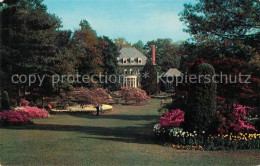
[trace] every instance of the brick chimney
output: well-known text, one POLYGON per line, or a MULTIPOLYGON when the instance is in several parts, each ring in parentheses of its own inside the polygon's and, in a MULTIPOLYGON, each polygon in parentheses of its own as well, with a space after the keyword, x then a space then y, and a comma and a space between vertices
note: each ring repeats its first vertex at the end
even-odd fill
POLYGON ((155 64, 156 63, 155 52, 155 45, 152 45, 152 63, 155 64))

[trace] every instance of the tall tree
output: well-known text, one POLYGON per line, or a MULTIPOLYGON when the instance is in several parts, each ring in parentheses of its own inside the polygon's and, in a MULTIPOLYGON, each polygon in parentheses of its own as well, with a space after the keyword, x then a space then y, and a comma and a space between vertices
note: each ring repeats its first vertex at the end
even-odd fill
POLYGON ((178 68, 179 66, 179 62, 180 58, 179 53, 178 44, 174 43, 173 44, 171 39, 158 39, 155 41, 148 41, 146 45, 145 44, 145 48, 149 49, 150 51, 148 51, 146 55, 150 58, 151 54, 151 49, 150 49, 152 45, 155 45, 156 47, 156 61, 157 67, 160 72, 165 72, 170 68, 178 68))
POLYGON ((218 87, 218 94, 229 99, 232 102, 243 102, 247 101, 246 103, 255 106, 259 105, 257 101, 260 97, 258 89, 260 84, 259 74, 260 26, 260 17, 259 13, 260 9, 260 2, 256 0, 200 0, 195 4, 188 4, 184 5, 184 9, 181 15, 181 19, 187 26, 186 32, 187 32, 193 35, 199 47, 198 51, 196 55, 199 61, 206 61, 214 66, 217 74, 223 71, 224 74, 228 74, 233 77, 240 73, 250 75, 251 75, 252 84, 221 84, 218 87), (248 101, 254 101, 253 103, 248 101))
MULTIPOLYGON (((11 80, 11 76, 15 74, 19 75, 24 74, 28 76, 30 74, 35 74, 50 76, 52 73, 52 68, 57 51, 56 38, 56 29, 61 28, 61 21, 54 15, 47 13, 47 9, 42 0, 26 0, 14 1, 6 0, 4 3, 4 7, 1 13, 2 20, 1 31, 1 41, 2 45, 1 50, 1 72, 6 74, 2 79, 9 83, 8 87, 15 86, 12 91, 25 92, 29 88, 28 84, 12 84, 11 80)), ((41 96, 48 95, 52 93, 51 82, 46 79, 44 83, 41 87, 34 87, 40 92, 41 96)))
POLYGON ((115 43, 117 46, 119 50, 123 48, 124 47, 131 47, 131 43, 129 43, 124 37, 120 37, 115 39, 114 38, 115 43))
POLYGON ((101 48, 102 52, 103 68, 103 72, 107 77, 108 78, 104 84, 103 85, 104 88, 108 88, 110 90, 117 90, 120 86, 118 80, 118 73, 119 73, 118 69, 118 65, 117 58, 119 54, 117 47, 109 37, 104 36, 99 38, 99 47, 101 48))
POLYGON ((198 65, 193 66, 191 73, 196 74, 196 83, 192 84, 191 85, 189 90, 188 105, 185 110, 185 126, 187 130, 194 131, 200 131, 200 132, 204 131, 207 133, 213 132, 212 128, 215 121, 216 105, 216 85, 211 78, 215 75, 215 71, 213 67, 209 64, 204 63, 197 66, 198 65), (199 76, 203 76, 204 77, 199 77, 199 76), (206 78, 208 74, 208 78, 206 78), (209 82, 208 81, 209 78, 209 82))
POLYGON ((78 61, 80 62, 78 65, 78 70, 81 75, 85 75, 87 74, 91 75, 96 74, 102 72, 102 67, 103 63, 102 58, 102 52, 100 48, 99 47, 99 40, 96 33, 92 28, 88 22, 87 20, 82 20, 80 23, 80 29, 75 31, 73 39, 75 43, 78 43, 80 48, 81 47, 84 51, 80 56, 79 54, 78 61))
POLYGON ((142 89, 145 90, 148 95, 152 95, 157 93, 158 91, 157 74, 157 72, 156 72, 154 64, 150 61, 152 60, 147 60, 147 61, 142 71, 141 72, 141 81, 142 89))
POLYGON ((204 37, 213 39, 220 38, 221 40, 225 39, 240 40, 245 40, 254 36, 260 32, 260 24, 259 26, 260 18, 260 4, 258 0, 199 0, 198 4, 184 4, 184 10, 181 14, 181 20, 185 22, 188 28, 186 31, 198 38, 204 37))
POLYGON ((144 44, 140 39, 138 42, 133 44, 132 46, 134 47, 142 53, 145 54, 144 44))

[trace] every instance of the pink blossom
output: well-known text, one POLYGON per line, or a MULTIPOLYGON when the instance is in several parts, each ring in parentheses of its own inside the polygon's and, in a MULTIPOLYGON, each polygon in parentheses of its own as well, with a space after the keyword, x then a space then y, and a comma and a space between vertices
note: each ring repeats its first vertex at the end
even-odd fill
POLYGON ((2 111, 4 112, 0 113, 0 121, 15 122, 25 122, 30 121, 30 119, 28 113, 20 111, 6 110, 7 111, 2 111))
POLYGON ((257 131, 254 126, 253 126, 248 122, 248 118, 247 117, 248 111, 252 110, 252 108, 247 106, 237 105, 239 104, 234 104, 233 106, 234 108, 230 114, 229 115, 229 125, 228 127, 233 130, 233 132, 237 133, 241 132, 245 132, 252 131, 257 132, 257 131))
POLYGON ((184 112, 182 110, 178 109, 174 110, 169 111, 171 112, 166 113, 165 112, 159 120, 160 126, 163 128, 168 129, 173 127, 177 127, 181 125, 181 124, 184 120, 184 112))
POLYGON ((23 99, 20 100, 21 107, 22 106, 28 106, 30 102, 27 100, 23 98, 23 99))
POLYGON ((22 112, 27 112, 30 118, 33 119, 42 118, 46 118, 50 116, 48 112, 44 109, 40 109, 36 107, 25 106, 23 110, 20 110, 21 112, 24 111, 22 112))

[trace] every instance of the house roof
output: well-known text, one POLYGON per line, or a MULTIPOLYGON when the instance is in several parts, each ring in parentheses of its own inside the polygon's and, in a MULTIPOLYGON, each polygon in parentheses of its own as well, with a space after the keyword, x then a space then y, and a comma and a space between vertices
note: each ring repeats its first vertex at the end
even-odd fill
POLYGON ((118 57, 119 58, 119 62, 117 63, 121 66, 130 65, 145 65, 146 63, 147 57, 145 56, 139 51, 135 48, 129 47, 125 47, 123 48, 118 52, 120 53, 118 57), (142 64, 138 63, 138 58, 142 58, 142 64), (127 58, 127 63, 123 63, 123 58, 127 58), (134 63, 130 63, 130 58, 134 58, 134 63))
POLYGON ((174 68, 170 68, 166 73, 164 73, 163 77, 175 77, 183 75, 182 74, 178 69, 174 68))

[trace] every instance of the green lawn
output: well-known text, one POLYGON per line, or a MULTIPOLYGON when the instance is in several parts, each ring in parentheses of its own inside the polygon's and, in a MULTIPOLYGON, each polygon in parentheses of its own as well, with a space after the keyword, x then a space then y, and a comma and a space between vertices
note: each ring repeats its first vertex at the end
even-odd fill
POLYGON ((159 115, 157 111, 160 101, 155 99, 143 106, 116 106, 113 112, 106 113, 104 116, 98 117, 91 115, 60 115, 52 116, 48 119, 35 120, 35 125, 4 127, 0 127, 0 165, 94 165, 210 165, 255 165, 260 164, 260 150, 232 151, 219 151, 215 152, 209 151, 192 151, 176 150, 170 147, 159 145, 154 142, 152 130, 154 124, 158 121, 159 115))

